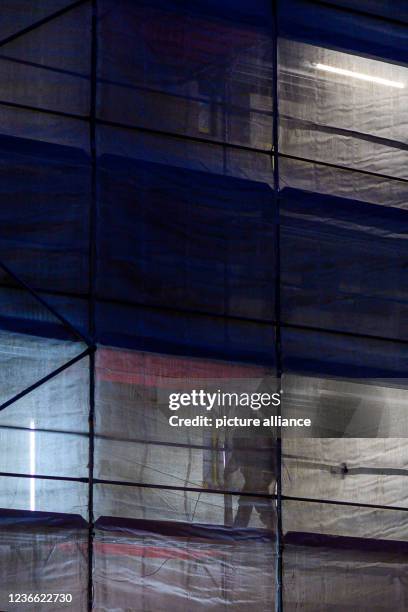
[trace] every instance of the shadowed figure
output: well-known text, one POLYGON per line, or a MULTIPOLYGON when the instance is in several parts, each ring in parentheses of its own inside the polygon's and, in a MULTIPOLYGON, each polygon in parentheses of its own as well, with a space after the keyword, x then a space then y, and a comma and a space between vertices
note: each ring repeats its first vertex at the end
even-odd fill
POLYGON ((233 522, 233 527, 248 527, 253 509, 257 512, 264 526, 268 529, 274 531, 276 526, 275 511, 273 500, 249 495, 249 493, 259 493, 267 495, 274 491, 276 480, 276 443, 272 434, 268 435, 263 432, 261 436, 258 431, 251 436, 247 429, 233 436, 233 447, 231 455, 223 473, 226 483, 238 469, 244 480, 242 491, 238 503, 238 509, 233 522))

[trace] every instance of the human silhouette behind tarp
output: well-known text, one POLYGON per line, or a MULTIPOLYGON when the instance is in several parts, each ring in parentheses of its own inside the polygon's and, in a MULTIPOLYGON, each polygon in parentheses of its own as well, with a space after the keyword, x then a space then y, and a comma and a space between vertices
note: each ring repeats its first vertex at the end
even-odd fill
MULTIPOLYGON (((238 428, 233 431, 231 454, 224 469, 224 480, 228 489, 232 476, 239 471, 243 479, 242 493, 239 497, 237 511, 233 523, 234 527, 248 527, 253 509, 257 512, 263 524, 266 528, 274 531, 276 525, 274 504, 271 498, 248 495, 252 493, 267 495, 275 491, 277 469, 276 452, 276 434, 274 428, 259 426, 261 427, 253 427, 238 428)), ((258 418, 262 424, 263 419, 277 414, 277 408, 267 407, 252 413, 251 416, 258 418)), ((270 385, 265 379, 256 392, 265 393, 271 393, 270 385)))
POLYGON ((250 436, 248 431, 246 436, 237 434, 233 438, 233 448, 230 459, 227 464, 224 473, 224 479, 227 483, 233 473, 239 470, 244 480, 238 503, 238 509, 233 522, 233 527, 247 527, 250 521, 252 510, 256 510, 264 526, 271 530, 275 530, 275 513, 272 499, 265 497, 260 497, 248 495, 250 493, 259 493, 267 495, 274 491, 276 480, 276 443, 272 436, 262 436, 256 435, 250 436))

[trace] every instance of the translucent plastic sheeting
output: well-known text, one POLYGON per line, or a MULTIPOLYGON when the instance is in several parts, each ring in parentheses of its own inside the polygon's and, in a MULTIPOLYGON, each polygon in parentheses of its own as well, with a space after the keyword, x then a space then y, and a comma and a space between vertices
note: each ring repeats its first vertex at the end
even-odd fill
POLYGON ((89 393, 89 358, 84 357, 57 375, 30 392, 7 408, 0 412, 0 436, 2 428, 16 427, 29 428, 33 425, 38 429, 62 433, 88 433, 89 393))
POLYGON ((0 260, 10 267, 20 278, 34 288, 71 292, 85 292, 88 288, 89 223, 88 219, 90 192, 90 168, 85 154, 71 148, 43 143, 39 145, 30 140, 5 137, 0 137, 0 260))
POLYGON ((99 177, 98 269, 97 292, 103 298, 167 305, 171 294, 171 307, 268 320, 272 319, 274 308, 274 257, 276 238, 273 192, 268 185, 148 162, 132 162, 124 158, 102 156, 99 177))
POLYGON ((400 612, 406 609, 406 583, 407 527, 406 512, 365 508, 338 506, 326 504, 285 501, 283 505, 285 540, 283 565, 284 571, 283 581, 285 609, 323 612, 350 609, 384 612, 391 609, 400 612))
POLYGON ((78 514, 84 517, 88 518, 88 484, 84 483, 59 480, 52 480, 17 477, 0 477, 0 508, 46 512, 53 512, 78 514))
POLYGON ((144 519, 156 521, 170 521, 194 523, 203 523, 209 525, 230 526, 234 524, 244 527, 265 529, 273 532, 276 527, 276 509, 275 502, 269 498, 234 495, 214 494, 203 492, 176 491, 167 489, 157 489, 115 485, 95 484, 94 512, 96 517, 103 516, 123 517, 135 519, 144 519))
POLYGON ((2 577, 0 589, 0 605, 2 610, 21 610, 21 608, 42 612, 48 610, 65 610, 69 608, 81 612, 87 610, 87 561, 86 557, 87 541, 87 529, 63 529, 25 525, 21 529, 18 522, 3 527, 0 518, 0 571, 2 577), (30 603, 10 602, 9 593, 39 594, 44 593, 70 593, 73 601, 69 604, 61 602, 34 602, 30 603))
POLYGON ((54 114, 43 113, 35 110, 22 109, 0 104, 0 133, 4 136, 31 140, 35 142, 37 147, 42 143, 48 143, 77 149, 76 154, 89 151, 89 125, 85 122, 77 119, 73 119, 54 114))
POLYGON ((283 587, 285 610, 289 612, 339 612, 345 610, 357 610, 361 612, 404 612, 408 605, 406 584, 407 578, 406 556, 407 548, 398 546, 394 549, 382 551, 380 546, 376 549, 366 549, 353 543, 351 538, 351 542, 346 540, 344 549, 332 546, 330 541, 317 546, 285 544, 283 566, 284 570, 283 587))
POLYGON ((39 474, 55 476, 78 477, 86 477, 88 473, 87 465, 88 461, 88 436, 45 432, 36 430, 36 423, 32 419, 30 428, 26 429, 0 428, 0 437, 1 452, 0 461, 0 472, 28 474, 39 474))
POLYGON ((4 332, 8 330, 15 333, 23 333, 34 337, 52 339, 59 341, 76 342, 80 346, 82 339, 80 335, 58 312, 54 311, 50 305, 30 288, 22 283, 11 269, 7 267, 0 260, 0 329, 4 332))
POLYGON ((201 142, 158 134, 109 126, 99 125, 97 132, 98 152, 100 156, 111 154, 126 157, 130 159, 137 159, 184 168, 247 179, 266 183, 273 187, 272 155, 268 152, 262 152, 250 151, 230 146, 201 142))
MULTIPOLYGON (((273 492, 276 478, 276 459, 271 439, 265 434, 263 441, 264 447, 260 447, 261 442, 247 433, 240 438, 239 434, 234 438, 229 451, 214 450, 209 446, 203 449, 191 447, 187 443, 183 446, 168 446, 164 444, 135 443, 112 440, 96 440, 95 458, 97 465, 95 470, 97 477, 105 479, 138 482, 165 486, 192 487, 204 490, 208 487, 212 489, 265 493, 273 492)), ((206 443, 212 444, 210 434, 206 443)))
POLYGON ((366 175, 355 171, 296 160, 280 157, 280 180, 281 188, 291 187, 317 193, 376 204, 388 207, 400 208, 406 210, 408 206, 408 184, 402 181, 380 177, 373 175, 366 175))
MULTIPOLYGON (((307 0, 286 0, 278 3, 279 34, 284 38, 288 38, 357 55, 377 58, 386 61, 397 63, 406 63, 406 43, 408 35, 407 26, 403 23, 398 23, 398 2, 392 5, 386 3, 386 9, 388 13, 392 10, 392 17, 389 21, 362 14, 358 10, 354 12, 328 6, 326 2, 318 2, 307 0)), ((367 1, 361 4, 353 1, 355 8, 364 10, 364 4, 368 5, 367 1)), ((375 12, 375 5, 370 1, 370 10, 375 12)))
MULTIPOLYGON (((0 331, 0 361, 1 365, 0 376, 0 400, 2 404, 15 396, 43 378, 78 355, 84 347, 78 347, 79 343, 58 341, 53 339, 33 337, 27 334, 15 333, 7 331, 0 331)), ((4 410, 12 410, 11 406, 4 410)))
POLYGON ((141 2, 102 0, 100 4, 100 24, 99 28, 101 56, 98 65, 98 115, 105 120, 115 121, 134 126, 165 130, 180 134, 269 149, 272 143, 272 9, 269 2, 257 2, 257 16, 248 2, 231 3, 228 7, 201 1, 190 4, 175 2, 141 2))
POLYGON ((39 292, 49 305, 66 319, 80 333, 89 337, 89 304, 86 296, 76 296, 61 294, 54 294, 51 292, 39 292))
POLYGON ((22 288, 11 276, 0 268, 0 361, 1 365, 0 374, 0 406, 74 358, 80 355, 85 350, 86 345, 75 332, 27 290, 22 288))
POLYGON ((407 101, 408 97, 408 68, 327 49, 285 40, 279 42, 280 114, 280 152, 372 172, 407 178, 408 148, 406 142, 408 127, 407 101), (375 83, 375 79, 382 79, 393 84, 375 83), (331 70, 347 72, 342 75, 331 70))
POLYGON ((369 439, 341 439, 326 438, 322 439, 301 439, 293 440, 283 439, 283 494, 292 496, 370 504, 408 507, 407 481, 408 475, 408 451, 405 439, 391 438, 369 439))
POLYGON ((294 374, 284 374, 282 381, 283 396, 282 403, 282 412, 286 418, 301 418, 307 415, 312 421, 311 427, 306 429, 285 429, 283 433, 284 437, 338 438, 402 438, 408 436, 408 380, 402 379, 386 378, 382 379, 366 378, 358 379, 351 376, 342 378, 334 378, 318 376, 301 376, 294 374))
MULTIPOLYGON (((180 434, 177 428, 169 428, 167 418, 174 413, 169 410, 169 394, 190 391, 195 388, 210 392, 215 388, 228 391, 228 385, 236 385, 236 393, 241 392, 239 383, 251 385, 249 392, 264 384, 272 392, 275 383, 273 368, 242 363, 135 351, 111 347, 100 346, 96 355, 96 402, 98 406, 96 428, 97 434, 123 437, 129 440, 157 441, 170 442, 175 441, 184 442, 188 441, 197 445, 202 441, 202 431, 194 432, 194 428, 180 434)), ((195 406, 183 406, 176 412, 185 416, 203 413, 203 407, 195 406)), ((215 405, 214 412, 219 409, 215 405)))
POLYGON ((408 211, 370 205, 362 202, 288 189, 283 189, 281 211, 282 217, 281 251, 282 267, 282 308, 285 321, 297 324, 393 338, 408 338, 408 292, 406 288, 406 263, 408 259, 408 211))
POLYGON ((392 384, 391 379, 395 379, 395 386, 399 388, 401 381, 405 381, 408 363, 408 346, 402 343, 343 335, 339 333, 331 333, 316 331, 285 328, 282 331, 284 372, 294 374, 324 376, 330 378, 340 378, 347 380, 378 379, 387 379, 387 385, 392 384))
POLYGON ((247 536, 250 540, 240 538, 231 531, 219 534, 214 530, 201 531, 201 537, 193 536, 181 537, 145 532, 141 529, 128 529, 115 531, 113 527, 110 531, 97 530, 94 544, 95 567, 94 571, 95 609, 102 611, 130 608, 135 611, 166 610, 170 612, 192 612, 198 610, 218 610, 222 609, 245 612, 252 606, 263 612, 273 610, 275 595, 275 570, 274 543, 260 535, 247 536))
POLYGON ((275 340, 275 331, 272 325, 241 320, 187 313, 157 308, 137 307, 129 305, 107 302, 98 302, 96 306, 98 340, 101 344, 134 349, 185 355, 273 365, 275 360, 274 344, 275 340))
MULTIPOLYGON (((318 542, 321 535, 340 536, 361 539, 360 548, 368 548, 373 539, 382 540, 389 542, 407 542, 408 533, 407 512, 403 510, 360 508, 356 505, 347 506, 313 502, 300 502, 286 499, 283 503, 283 528, 285 537, 288 541, 290 533, 309 534, 314 542, 318 542)), ((333 538, 333 547, 335 543, 333 538)))
POLYGON ((262 417, 274 415, 277 409, 272 406, 254 412, 249 406, 239 406, 233 398, 232 405, 216 406, 210 413, 202 406, 181 407, 176 413, 169 409, 170 395, 199 390, 208 393, 275 393, 278 387, 272 371, 265 367, 243 364, 137 352, 102 347, 97 351, 96 374, 95 474, 98 478, 155 484, 217 489, 264 493, 273 492, 276 476, 276 448, 272 429, 251 427, 241 428, 195 426, 191 427, 172 427, 168 420, 173 415, 191 419, 209 416, 214 419, 225 416, 232 418, 262 417))
MULTIPOLYGON (((0 101, 21 104, 54 111, 83 115, 88 113, 90 101, 90 32, 91 8, 89 2, 84 4, 53 19, 1 46, 0 51, 0 101)), ((24 11, 29 3, 23 2, 20 10, 24 11)), ((59 3, 54 3, 53 14, 59 3)), ((10 13, 19 12, 14 9, 10 13)), ((17 26, 13 33, 19 30, 17 26)))

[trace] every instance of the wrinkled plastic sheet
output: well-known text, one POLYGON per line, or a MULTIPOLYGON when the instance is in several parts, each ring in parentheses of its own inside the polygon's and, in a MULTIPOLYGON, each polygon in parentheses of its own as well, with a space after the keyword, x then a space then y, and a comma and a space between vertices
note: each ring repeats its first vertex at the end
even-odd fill
POLYGON ((0 569, 1 573, 0 596, 0 605, 2 610, 19 610, 23 605, 25 609, 38 611, 66 609, 69 604, 60 602, 44 603, 39 602, 25 603, 10 603, 9 594, 22 593, 32 594, 67 593, 72 595, 71 608, 81 612, 87 610, 87 537, 88 533, 86 523, 77 516, 69 515, 55 515, 36 513, 30 515, 20 512, 0 511, 0 569))
POLYGON ((105 518, 98 521, 95 543, 95 565, 94 576, 96 609, 105 611, 130 608, 143 612, 154 610, 186 611, 224 609, 243 612, 253 605, 264 612, 273 609, 275 596, 275 552, 273 540, 261 532, 251 531, 243 533, 213 528, 207 526, 156 524, 140 521, 137 526, 109 525, 105 518))
POLYGON ((408 74, 407 67, 367 58, 349 52, 345 53, 322 46, 307 44, 281 38, 279 45, 279 84, 280 132, 279 151, 283 153, 363 171, 403 178, 407 178, 406 170, 407 152, 406 140, 407 132, 406 112, 407 92, 405 85, 408 74), (399 86, 389 86, 371 81, 378 78, 393 82, 399 86), (329 69, 350 71, 353 77, 327 71, 329 69), (362 75, 370 80, 363 80, 357 76, 362 75))

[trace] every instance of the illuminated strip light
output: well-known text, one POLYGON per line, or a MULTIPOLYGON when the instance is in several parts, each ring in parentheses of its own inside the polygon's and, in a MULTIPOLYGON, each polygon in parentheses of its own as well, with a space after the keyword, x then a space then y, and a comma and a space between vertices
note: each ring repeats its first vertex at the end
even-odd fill
POLYGON ((369 75, 345 69, 335 67, 319 63, 315 64, 316 69, 357 79, 382 85, 396 88, 401 89, 405 87, 403 83, 369 75))
MULTIPOLYGON (((35 440, 35 425, 34 421, 30 422, 29 445, 30 472, 30 475, 35 475, 35 440)), ((30 478, 30 510, 35 512, 35 478, 30 478)))

